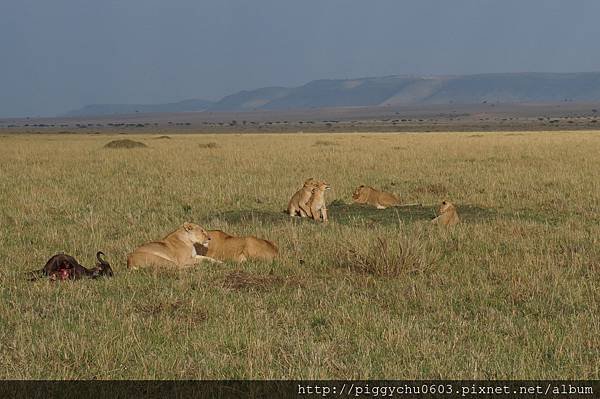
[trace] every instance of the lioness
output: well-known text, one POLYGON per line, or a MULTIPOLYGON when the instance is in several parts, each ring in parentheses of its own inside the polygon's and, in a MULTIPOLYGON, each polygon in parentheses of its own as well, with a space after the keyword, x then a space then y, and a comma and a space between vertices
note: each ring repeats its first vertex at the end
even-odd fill
POLYGON ((207 248, 198 248, 198 252, 202 253, 211 258, 222 260, 231 260, 239 262, 243 262, 249 259, 255 259, 271 261, 278 255, 278 249, 276 245, 269 241, 251 236, 243 237, 236 237, 228 234, 220 230, 212 230, 207 232, 211 240, 207 248))
POLYGON ((138 269, 138 267, 157 266, 184 267, 200 263, 205 260, 221 263, 220 262, 208 257, 197 254, 194 244, 199 244, 207 247, 211 237, 207 233, 201 226, 187 222, 161 240, 147 243, 137 248, 127 256, 127 264, 128 268, 138 269))
POLYGON ((318 182, 313 178, 308 178, 304 183, 303 187, 294 194, 289 201, 288 206, 287 213, 291 216, 295 216, 300 215, 301 217, 305 217, 310 216, 310 207, 307 205, 312 195, 312 190, 317 186, 318 182))
POLYGON ((432 224, 439 224, 445 226, 452 226, 456 225, 460 221, 457 210, 453 204, 447 201, 443 201, 439 209, 439 216, 438 216, 432 220, 432 224))
POLYGON ((315 220, 321 220, 326 223, 328 220, 326 205, 324 195, 326 190, 329 190, 330 188, 329 184, 323 181, 319 181, 317 186, 312 190, 312 195, 310 199, 308 204, 310 209, 310 216, 315 220))
POLYGON ((353 202, 360 204, 368 204, 374 206, 378 209, 385 209, 388 207, 400 205, 400 199, 395 195, 391 193, 380 191, 372 187, 368 186, 361 185, 356 188, 352 196, 353 202))

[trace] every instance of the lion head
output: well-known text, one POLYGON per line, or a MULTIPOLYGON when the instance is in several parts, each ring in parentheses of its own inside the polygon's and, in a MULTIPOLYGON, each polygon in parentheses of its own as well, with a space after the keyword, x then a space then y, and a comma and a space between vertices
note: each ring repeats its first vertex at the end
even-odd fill
POLYGON ((317 187, 318 183, 319 182, 315 179, 311 177, 304 181, 304 187, 313 188, 317 187))
POLYGON ((451 211, 455 210, 455 206, 451 203, 449 201, 445 201, 445 199, 441 204, 439 209, 439 213, 440 215, 451 211))
POLYGON ((327 182, 323 181, 318 181, 317 183, 316 181, 315 189, 321 191, 329 190, 331 187, 327 182))
POLYGON ((367 187, 363 185, 359 185, 355 190, 352 195, 352 198, 355 203, 359 203, 363 204, 367 202, 367 199, 369 195, 370 189, 370 187, 367 187))
POLYGON ((205 229, 198 225, 193 223, 186 222, 182 225, 182 229, 190 240, 194 243, 198 243, 206 247, 209 245, 210 237, 205 229))

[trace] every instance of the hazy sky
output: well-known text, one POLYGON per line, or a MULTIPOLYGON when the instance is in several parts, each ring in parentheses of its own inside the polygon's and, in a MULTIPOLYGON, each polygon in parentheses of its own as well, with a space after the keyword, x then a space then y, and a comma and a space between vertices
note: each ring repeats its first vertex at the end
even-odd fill
POLYGON ((399 74, 452 74, 498 72, 544 71, 555 72, 600 71, 600 1, 593 0, 14 0, 0 0, 0 117, 55 115, 90 103, 160 103, 192 98, 216 99, 239 90, 278 85, 293 86, 323 78, 345 78, 399 74))

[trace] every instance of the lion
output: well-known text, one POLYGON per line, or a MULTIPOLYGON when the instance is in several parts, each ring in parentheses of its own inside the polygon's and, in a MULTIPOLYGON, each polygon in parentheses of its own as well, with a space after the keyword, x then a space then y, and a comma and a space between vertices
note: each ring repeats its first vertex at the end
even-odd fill
POLYGON ((310 199, 308 204, 310 209, 310 216, 315 220, 321 220, 326 223, 328 220, 326 205, 324 195, 326 190, 328 190, 331 188, 328 183, 323 181, 319 181, 316 187, 312 191, 312 195, 310 199))
POLYGON ((460 219, 457 211, 455 206, 451 203, 447 201, 443 201, 439 209, 439 216, 438 216, 432 220, 432 224, 437 224, 445 226, 453 226, 459 223, 460 219))
POLYGON ((220 230, 209 230, 208 234, 210 238, 210 242, 207 248, 199 248, 197 252, 202 253, 211 258, 217 259, 222 261, 231 260, 239 262, 243 262, 249 259, 255 259, 268 261, 272 261, 278 254, 278 248, 273 242, 255 237, 251 236, 241 237, 236 237, 228 234, 220 230))
POLYGON ((206 261, 221 263, 221 262, 206 256, 198 255, 194 244, 198 244, 207 247, 211 238, 206 231, 201 226, 187 222, 161 240, 151 242, 144 244, 137 248, 127 256, 127 267, 134 269, 141 267, 156 266, 183 267, 191 266, 206 261))
POLYGON ((360 186, 356 188, 352 196, 353 202, 360 204, 368 204, 374 206, 378 209, 385 209, 389 207, 400 205, 400 199, 394 194, 378 190, 369 186, 360 185, 360 186))
POLYGON ((288 205, 287 213, 291 216, 295 216, 300 215, 301 217, 305 217, 310 216, 310 207, 307 205, 312 195, 312 190, 317 186, 318 182, 313 178, 309 178, 304 182, 303 187, 294 194, 291 198, 288 205))

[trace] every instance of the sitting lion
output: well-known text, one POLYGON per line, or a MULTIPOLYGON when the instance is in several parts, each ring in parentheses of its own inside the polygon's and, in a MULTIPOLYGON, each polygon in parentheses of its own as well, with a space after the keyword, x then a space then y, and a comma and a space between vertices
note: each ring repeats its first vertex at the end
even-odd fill
POLYGON ((187 222, 161 240, 147 243, 137 248, 127 256, 127 267, 135 269, 139 267, 158 266, 183 267, 190 266, 200 263, 206 260, 221 263, 209 257, 198 255, 194 244, 199 244, 206 247, 211 239, 208 234, 201 226, 187 222))
POLYGON ((204 254, 208 257, 224 261, 231 260, 239 262, 243 262, 249 259, 254 259, 271 261, 278 255, 278 249, 276 245, 269 241, 251 236, 243 237, 236 237, 228 234, 220 230, 209 230, 208 234, 210 238, 210 242, 207 248, 198 248, 198 252, 204 254))
POLYGON ((310 198, 308 205, 310 209, 310 216, 315 220, 322 220, 323 222, 327 222, 328 218, 325 200, 325 191, 331 188, 328 183, 323 181, 319 181, 315 188, 312 189, 312 195, 310 198))
POLYGON ((372 187, 368 186, 361 185, 356 188, 352 196, 354 203, 363 204, 368 204, 374 206, 378 209, 385 209, 388 207, 400 205, 400 199, 394 194, 386 192, 380 191, 372 187))
POLYGON ((443 201, 439 209, 439 216, 438 216, 432 220, 432 224, 439 224, 445 226, 452 226, 456 225, 460 221, 457 210, 453 204, 447 201, 443 201))
POLYGON ((311 215, 310 210, 308 203, 312 195, 312 190, 317 186, 318 182, 313 178, 308 178, 304 183, 303 187, 294 194, 291 198, 288 204, 287 213, 291 216, 295 216, 299 215, 302 217, 306 217, 311 215))

